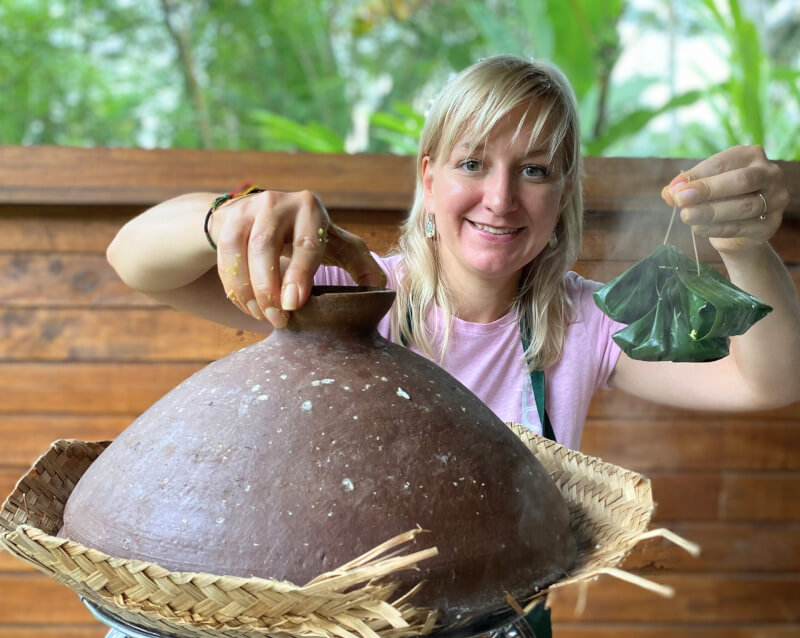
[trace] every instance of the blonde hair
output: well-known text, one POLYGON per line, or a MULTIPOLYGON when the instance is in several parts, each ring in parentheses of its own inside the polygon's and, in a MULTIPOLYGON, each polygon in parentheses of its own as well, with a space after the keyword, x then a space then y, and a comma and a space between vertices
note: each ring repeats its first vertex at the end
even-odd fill
POLYGON ((436 242, 425 237, 426 209, 423 201, 422 158, 448 158, 460 139, 483 140, 503 117, 518 106, 526 104, 537 117, 529 143, 533 145, 544 129, 549 131, 549 159, 557 162, 564 178, 564 189, 555 233, 558 243, 554 248, 547 247, 522 269, 518 292, 512 306, 520 324, 529 327, 530 345, 525 354, 530 369, 545 368, 558 360, 562 351, 570 304, 565 285, 565 274, 575 262, 581 245, 583 208, 580 184, 582 171, 578 114, 574 94, 564 75, 551 64, 509 56, 497 56, 482 60, 461 72, 450 81, 433 104, 422 133, 417 157, 415 198, 395 252, 402 257, 396 299, 392 314, 392 333, 398 341, 415 344, 422 352, 441 361, 449 336, 455 308, 440 269, 436 242), (440 352, 433 354, 432 338, 436 335, 427 331, 425 319, 434 303, 441 308, 445 318, 444 325, 431 328, 443 335, 440 352))

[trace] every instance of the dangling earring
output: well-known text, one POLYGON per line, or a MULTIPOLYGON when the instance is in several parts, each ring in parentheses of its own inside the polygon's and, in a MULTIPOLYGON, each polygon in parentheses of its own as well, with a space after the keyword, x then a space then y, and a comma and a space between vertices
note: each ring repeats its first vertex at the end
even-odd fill
POLYGON ((431 239, 435 238, 436 230, 434 216, 428 213, 425 226, 425 236, 427 239, 431 239))
POLYGON ((555 230, 554 230, 552 235, 548 242, 548 245, 551 250, 556 248, 556 247, 558 243, 558 239, 555 230))

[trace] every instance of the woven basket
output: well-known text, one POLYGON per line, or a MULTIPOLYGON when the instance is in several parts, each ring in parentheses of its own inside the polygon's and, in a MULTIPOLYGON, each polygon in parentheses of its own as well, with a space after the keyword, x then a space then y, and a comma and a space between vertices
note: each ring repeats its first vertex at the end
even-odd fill
MULTIPOLYGON (((334 571, 324 574, 303 587, 276 580, 169 571, 153 563, 113 557, 58 536, 67 499, 83 473, 110 442, 56 441, 17 484, 0 511, 0 545, 121 620, 158 632, 187 636, 281 637, 400 638, 436 632, 436 611, 414 607, 409 601, 415 592, 400 592, 390 576, 436 554, 436 548, 419 549, 425 536, 415 539, 420 530, 408 531, 334 571)), ((511 607, 530 609, 549 591, 608 572, 667 594, 668 590, 615 568, 641 538, 659 534, 646 531, 654 508, 649 481, 643 476, 568 449, 534 434, 519 425, 509 426, 548 470, 567 501, 578 548, 578 559, 569 576, 525 601, 508 600, 511 607)))

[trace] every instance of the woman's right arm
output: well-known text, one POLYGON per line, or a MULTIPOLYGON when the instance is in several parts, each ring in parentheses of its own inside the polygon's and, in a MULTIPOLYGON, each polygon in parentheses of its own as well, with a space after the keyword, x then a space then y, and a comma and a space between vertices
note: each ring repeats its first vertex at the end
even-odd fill
POLYGON ((331 223, 326 210, 318 198, 308 191, 288 193, 265 191, 225 202, 212 214, 208 232, 217 248, 216 253, 204 236, 203 223, 210 204, 218 196, 211 193, 197 193, 180 196, 157 205, 124 224, 107 249, 108 260, 126 284, 178 309, 244 330, 267 332, 273 327, 285 327, 289 312, 301 306, 309 296, 314 274, 321 263, 344 267, 359 284, 382 285, 385 281, 384 274, 371 257, 363 240, 331 223))

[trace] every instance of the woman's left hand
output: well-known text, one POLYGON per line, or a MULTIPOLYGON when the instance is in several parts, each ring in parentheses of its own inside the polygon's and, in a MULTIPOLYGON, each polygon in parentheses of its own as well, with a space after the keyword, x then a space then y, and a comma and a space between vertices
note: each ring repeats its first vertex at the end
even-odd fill
POLYGON ((681 207, 681 219, 692 227, 697 234, 708 236, 713 247, 719 252, 728 254, 749 250, 768 241, 780 226, 784 210, 789 201, 789 192, 785 186, 781 167, 768 160, 761 146, 736 146, 716 154, 677 176, 661 193, 667 204, 681 207))

